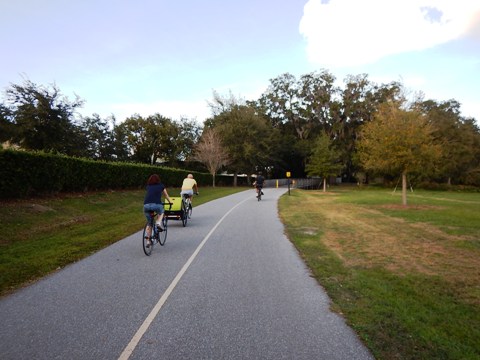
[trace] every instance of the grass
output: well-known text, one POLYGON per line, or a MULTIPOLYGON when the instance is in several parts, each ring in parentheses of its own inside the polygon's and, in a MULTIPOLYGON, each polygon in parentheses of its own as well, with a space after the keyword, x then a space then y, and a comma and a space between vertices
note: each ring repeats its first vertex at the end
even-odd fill
POLYGON ((480 359, 480 194, 418 191, 409 194, 409 207, 401 206, 400 194, 382 190, 346 190, 336 188, 328 193, 296 190, 280 199, 280 214, 286 226, 287 233, 312 271, 332 299, 332 308, 343 315, 378 359, 480 359))
MULTIPOLYGON (((1 202, 0 211, 0 295, 4 295, 67 265, 83 258, 141 229, 145 221, 142 209, 144 190, 136 191, 116 191, 85 194, 72 194, 59 197, 33 199, 17 201, 1 202)), ((201 188, 201 195, 194 199, 195 206, 235 192, 244 190, 244 188, 218 188, 201 188)), ((173 196, 178 193, 178 189, 169 189, 169 194, 173 196)))

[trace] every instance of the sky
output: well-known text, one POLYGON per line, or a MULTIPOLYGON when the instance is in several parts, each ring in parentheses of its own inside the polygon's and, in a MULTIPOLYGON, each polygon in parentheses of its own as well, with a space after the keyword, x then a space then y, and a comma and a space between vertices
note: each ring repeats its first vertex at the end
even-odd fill
POLYGON ((0 0, 0 84, 1 98, 8 87, 28 80, 40 86, 55 86, 71 101, 77 95, 86 102, 79 111, 82 116, 99 115, 104 118, 114 115, 119 123, 135 113, 145 117, 157 113, 175 120, 186 118, 201 123, 212 114, 207 102, 212 101, 214 91, 223 96, 230 94, 244 100, 256 100, 267 90, 270 80, 287 72, 298 77, 316 71, 327 70, 336 77, 339 87, 348 75, 367 74, 371 81, 379 84, 401 81, 410 92, 424 94, 424 98, 439 101, 454 99, 461 103, 461 116, 474 117, 480 125, 480 0, 203 0, 82 0, 76 1, 54 0, 0 0))

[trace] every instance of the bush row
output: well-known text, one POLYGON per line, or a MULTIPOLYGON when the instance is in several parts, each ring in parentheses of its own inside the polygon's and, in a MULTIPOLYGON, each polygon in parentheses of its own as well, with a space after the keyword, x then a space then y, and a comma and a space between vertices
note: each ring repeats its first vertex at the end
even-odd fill
MULTIPOLYGON (((0 150, 0 198, 6 199, 26 197, 64 192, 78 192, 113 189, 126 189, 143 188, 149 176, 154 173, 159 174, 164 184, 168 187, 179 187, 186 175, 186 170, 140 164, 97 161, 39 152, 29 152, 10 150, 0 150)), ((209 173, 191 172, 194 176, 199 185, 212 185, 212 177, 209 173)))
POLYGON ((480 187, 471 185, 450 185, 446 183, 423 182, 422 182, 417 185, 417 187, 425 190, 442 191, 466 192, 480 192, 480 187))

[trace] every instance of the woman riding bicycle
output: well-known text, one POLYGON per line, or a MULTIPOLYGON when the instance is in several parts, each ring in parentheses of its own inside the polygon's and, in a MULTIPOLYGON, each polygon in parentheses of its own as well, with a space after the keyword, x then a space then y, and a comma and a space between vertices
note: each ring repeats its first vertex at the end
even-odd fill
MULTIPOLYGON (((162 219, 164 215, 164 208, 162 202, 162 194, 171 205, 172 201, 169 196, 163 183, 161 183, 159 175, 153 173, 148 179, 146 189, 146 194, 144 200, 144 204, 143 208, 145 216, 149 222, 150 217, 149 212, 154 211, 159 215, 156 221, 156 224, 160 231, 164 231, 161 226, 162 219)), ((150 238, 152 229, 149 225, 147 228, 147 235, 150 240, 150 238)))

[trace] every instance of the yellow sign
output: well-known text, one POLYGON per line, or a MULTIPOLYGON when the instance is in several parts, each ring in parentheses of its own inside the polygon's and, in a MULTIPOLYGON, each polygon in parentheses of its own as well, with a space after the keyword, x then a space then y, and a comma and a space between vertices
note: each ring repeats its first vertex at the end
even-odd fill
POLYGON ((289 178, 291 177, 291 172, 286 172, 286 177, 289 178))

